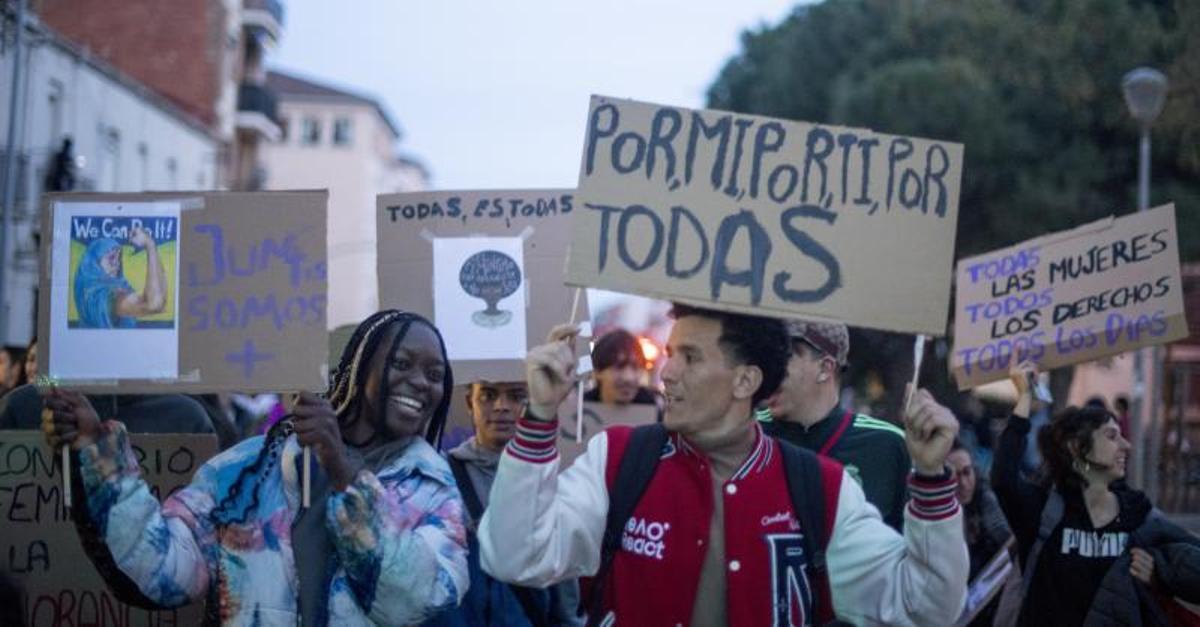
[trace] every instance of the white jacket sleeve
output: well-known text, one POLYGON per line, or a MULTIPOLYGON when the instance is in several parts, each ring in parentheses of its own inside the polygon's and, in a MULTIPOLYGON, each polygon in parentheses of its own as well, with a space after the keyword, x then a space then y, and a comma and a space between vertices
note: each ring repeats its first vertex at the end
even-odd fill
POLYGON ((503 453, 478 532, 483 570, 500 581, 539 588, 567 579, 594 575, 599 568, 600 550, 609 503, 605 475, 608 442, 606 433, 599 433, 591 439, 585 452, 564 473, 558 474, 559 457, 553 446, 558 424, 521 419, 518 424, 518 434, 503 453), (550 432, 545 434, 546 425, 552 425, 550 432))
POLYGON ((929 486, 917 486, 910 478, 910 491, 914 498, 906 508, 903 537, 884 523, 877 509, 869 504, 857 482, 843 473, 835 526, 826 554, 833 604, 838 618, 860 625, 952 625, 958 617, 966 598, 969 558, 965 541, 961 509, 953 499, 952 492, 947 497, 944 486, 935 486, 932 498, 940 498, 933 514, 921 508, 921 489, 928 495, 929 486), (953 506, 952 510, 946 506, 946 498, 953 506))

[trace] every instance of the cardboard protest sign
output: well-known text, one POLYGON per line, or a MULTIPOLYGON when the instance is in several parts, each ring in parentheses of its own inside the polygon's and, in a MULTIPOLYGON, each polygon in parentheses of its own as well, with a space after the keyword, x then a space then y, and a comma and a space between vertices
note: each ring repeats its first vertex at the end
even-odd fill
POLYGON ((569 468, 576 458, 584 452, 591 437, 609 427, 618 425, 639 426, 653 423, 657 420, 658 406, 647 404, 612 405, 596 402, 585 402, 583 406, 583 433, 582 442, 576 442, 576 405, 573 397, 560 406, 559 417, 560 425, 557 445, 561 459, 559 467, 560 471, 569 468))
POLYGON ((1002 593, 1006 586, 1020 586, 1020 576, 1014 569, 1014 564, 1010 556, 1010 551, 1016 540, 1010 537, 1006 543, 999 549, 969 584, 966 603, 959 618, 955 623, 956 627, 965 627, 975 620, 978 616, 996 596, 1002 593))
POLYGON ((1183 303, 1174 205, 1167 205, 1118 218, 1108 218, 1068 231, 1043 236, 1003 249, 958 262, 954 345, 950 368, 961 390, 1005 378, 1012 364, 1028 359, 1047 370, 1187 337, 1188 333, 1183 303))
POLYGON ((698 111, 595 96, 591 100, 566 282, 758 315, 833 320, 875 329, 943 335, 946 329, 963 149, 959 144, 876 133, 872 131, 712 111, 698 111))
MULTIPOLYGON (((117 600, 85 555, 74 524, 68 517, 62 493, 61 456, 45 444, 45 436, 37 431, 0 431, 0 519, 4 520, 0 547, 8 573, 16 578, 24 589, 25 625, 41 627, 90 624, 109 625, 190 625, 202 622, 203 604, 199 603, 172 610, 154 611, 133 607, 117 600)), ((131 440, 141 465, 142 476, 160 499, 189 483, 195 471, 218 451, 215 435, 167 435, 131 434, 131 440)))
MULTIPOLYGON (((433 320, 444 334, 456 382, 487 381, 525 381, 524 360, 526 350, 545 341, 550 329, 571 319, 575 290, 563 285, 562 274, 573 216, 578 212, 573 190, 508 190, 417 193, 382 195, 377 198, 378 279, 381 307, 409 310, 433 320)), ((587 321, 589 313, 584 293, 575 320, 587 321)), ((586 342, 579 341, 580 353, 586 352, 586 342)))
POLYGON ((328 367, 326 320, 326 191, 239 193, 49 194, 43 216, 42 280, 39 298, 39 333, 47 363, 43 371, 60 384, 85 391, 106 392, 118 386, 126 393, 325 390, 328 367))

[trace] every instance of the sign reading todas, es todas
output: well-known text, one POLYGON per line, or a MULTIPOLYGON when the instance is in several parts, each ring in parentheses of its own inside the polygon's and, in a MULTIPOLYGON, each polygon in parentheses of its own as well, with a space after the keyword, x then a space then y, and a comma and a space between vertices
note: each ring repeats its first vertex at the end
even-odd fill
MULTIPOLYGON (((523 381, 525 377, 524 359, 527 349, 542 343, 555 325, 570 321, 573 312, 577 320, 589 320, 585 290, 580 294, 578 311, 572 312, 576 290, 564 285, 562 276, 572 218, 578 211, 573 189, 490 190, 423 192, 377 196, 377 266, 381 307, 410 310, 434 321, 444 336, 457 383, 523 381)), ((580 353, 588 351, 586 340, 578 339, 577 348, 580 353)))
POLYGON ((1171 342, 1188 336, 1183 304, 1174 205, 1168 205, 1118 218, 1108 218, 1068 231, 1043 236, 1003 249, 958 262, 954 349, 950 367, 961 390, 1005 378, 1011 365, 1030 359, 1044 370, 1086 361, 1140 347, 1171 342))
POLYGON ((764 315, 840 320, 850 325, 943 336, 946 328, 963 151, 961 144, 881 134, 868 130, 787 121, 715 111, 698 111, 595 96, 590 104, 567 274, 568 283, 635 293, 697 305, 764 315))

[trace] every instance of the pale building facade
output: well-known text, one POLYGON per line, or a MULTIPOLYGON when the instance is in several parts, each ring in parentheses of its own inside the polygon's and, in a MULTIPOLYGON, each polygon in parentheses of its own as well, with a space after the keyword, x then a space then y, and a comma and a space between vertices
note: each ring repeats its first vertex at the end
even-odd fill
POLYGON ((357 323, 377 310, 375 198, 378 194, 405 191, 421 191, 427 184, 428 176, 420 162, 397 156, 396 147, 402 133, 378 100, 274 70, 267 75, 267 87, 276 95, 283 136, 280 141, 265 145, 262 155, 267 189, 329 189, 328 230, 329 289, 328 328, 357 323))
MULTIPOLYGON (((217 182, 220 145, 204 123, 45 26, 35 15, 27 16, 15 150, 17 165, 14 174, 16 197, 7 233, 6 256, 2 268, 7 296, 7 323, 0 331, 1 343, 24 345, 34 336, 39 268, 37 250, 40 225, 38 217, 46 174, 66 138, 73 140, 75 191, 115 191, 209 189, 217 182)), ((13 69, 12 47, 0 48, 0 85, 10 86, 13 69)), ((0 167, 4 165, 8 125, 0 123, 0 167)), ((9 97, 0 98, 0 120, 9 120, 9 97)))

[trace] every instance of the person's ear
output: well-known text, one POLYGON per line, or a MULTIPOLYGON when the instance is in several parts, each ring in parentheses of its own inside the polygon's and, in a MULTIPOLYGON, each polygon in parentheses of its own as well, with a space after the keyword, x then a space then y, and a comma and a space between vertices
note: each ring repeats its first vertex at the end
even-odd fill
POLYGON ((827 381, 832 377, 832 372, 835 366, 831 359, 825 358, 819 362, 820 373, 818 374, 817 381, 823 383, 827 381))
POLYGON ((738 366, 734 369, 733 392, 734 399, 743 400, 752 398, 762 384, 763 376, 761 369, 757 366, 747 364, 738 366))

